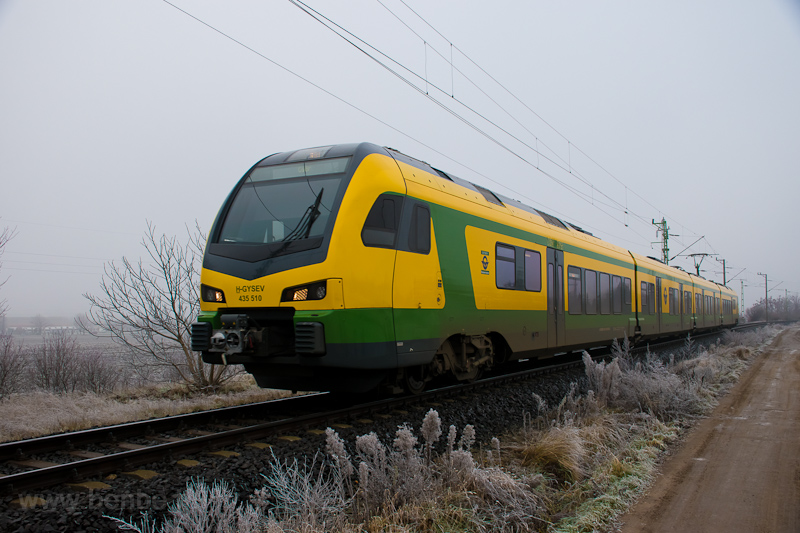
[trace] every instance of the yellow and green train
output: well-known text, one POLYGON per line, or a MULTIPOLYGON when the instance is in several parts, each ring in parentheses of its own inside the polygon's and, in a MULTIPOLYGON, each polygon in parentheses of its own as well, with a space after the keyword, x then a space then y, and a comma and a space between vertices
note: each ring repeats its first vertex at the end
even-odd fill
POLYGON ((209 234, 201 277, 201 313, 192 327, 192 346, 208 364, 243 364, 262 387, 298 390, 368 391, 380 385, 417 392, 438 375, 469 381, 494 365, 606 345, 625 336, 648 339, 737 324, 739 310, 736 294, 726 287, 608 243, 567 222, 439 170, 392 149, 363 143, 321 147, 274 154, 261 160, 246 173, 224 203, 209 234))

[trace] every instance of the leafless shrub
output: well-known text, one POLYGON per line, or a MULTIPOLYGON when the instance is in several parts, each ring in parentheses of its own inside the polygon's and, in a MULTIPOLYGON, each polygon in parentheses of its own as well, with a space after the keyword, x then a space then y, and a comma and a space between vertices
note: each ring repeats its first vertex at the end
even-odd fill
POLYGON ((26 370, 27 364, 24 351, 21 345, 14 342, 13 336, 0 336, 0 399, 20 390, 24 381, 24 374, 26 370))
POLYGON ((157 234, 154 224, 148 223, 148 230, 142 242, 148 257, 147 262, 140 259, 135 262, 123 257, 121 264, 111 263, 106 265, 99 296, 88 294, 84 295, 91 304, 91 309, 81 327, 95 335, 107 335, 115 342, 129 350, 137 366, 167 368, 185 382, 198 389, 215 389, 232 374, 226 365, 204 365, 201 354, 191 351, 190 327, 199 312, 199 273, 206 237, 199 228, 189 231, 186 242, 180 242, 177 237, 157 234))
POLYGON ((273 455, 270 474, 264 476, 266 484, 262 489, 257 489, 250 500, 256 509, 268 516, 273 522, 273 526, 295 530, 302 526, 313 531, 337 530, 342 523, 342 512, 348 503, 342 478, 337 471, 332 472, 315 456, 310 465, 305 463, 301 464, 295 459, 291 461, 281 461, 273 455))
POLYGON ((127 374, 113 358, 106 355, 98 349, 82 347, 71 334, 60 331, 46 336, 42 344, 29 348, 28 355, 30 359, 29 373, 30 382, 40 390, 58 393, 83 392, 106 393, 114 391, 117 387, 127 384, 127 374))
POLYGON ((80 390, 101 394, 113 392, 120 386, 127 384, 128 377, 119 364, 113 361, 106 355, 95 347, 82 352, 80 357, 78 375, 79 386, 80 390))
POLYGON ((254 533, 263 531, 262 527, 266 521, 261 513, 249 503, 239 503, 237 494, 223 481, 214 481, 210 488, 204 481, 192 479, 187 485, 186 489, 168 509, 168 518, 160 526, 146 514, 137 522, 114 517, 106 516, 117 524, 120 529, 140 533, 212 532, 219 533, 254 533))
POLYGON ((74 392, 78 387, 78 353, 79 348, 74 338, 62 332, 58 332, 45 338, 43 343, 33 348, 31 352, 31 365, 32 381, 38 389, 58 393, 74 392))

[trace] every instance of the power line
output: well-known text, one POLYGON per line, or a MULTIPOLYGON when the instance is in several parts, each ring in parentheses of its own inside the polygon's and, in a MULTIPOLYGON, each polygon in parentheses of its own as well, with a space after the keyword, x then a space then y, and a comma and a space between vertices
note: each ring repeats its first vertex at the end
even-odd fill
MULTIPOLYGON (((578 179, 586 185, 597 191, 622 209, 627 209, 615 199, 598 189, 587 179, 571 167, 571 163, 567 161, 545 143, 523 123, 489 94, 468 75, 453 64, 452 56, 449 60, 380 0, 375 0, 435 52, 441 58, 451 66, 451 72, 455 71, 462 75, 467 81, 534 138, 537 146, 536 148, 514 135, 487 118, 459 99, 452 94, 450 96, 456 101, 525 146, 578 179), (560 165, 551 158, 541 153, 538 148, 539 142, 567 167, 560 165)), ((457 47, 408 5, 407 3, 401 2, 451 45, 451 52, 454 47, 472 63, 510 94, 514 95, 457 47)), ((543 122, 571 145, 570 141, 537 114, 528 108, 532 112, 543 122)), ((648 222, 645 217, 636 215, 644 223, 648 222)), ((535 168, 539 169, 538 163, 535 168)))
MULTIPOLYGON (((501 186, 539 205, 543 205, 532 200, 526 196, 454 159, 424 142, 401 130, 310 80, 297 73, 217 28, 177 6, 168 0, 162 0, 163 2, 210 29, 269 62, 280 69, 305 82, 351 108, 369 117, 385 126, 453 162, 496 184, 501 186)), ((531 163, 508 148, 437 100, 431 99, 446 111, 500 146, 506 149, 530 165, 531 163)), ((373 59, 419 92, 423 91, 375 58, 373 59)), ((554 176, 540 169, 538 170, 558 183, 561 182, 554 176)), ((599 209, 611 218, 615 218, 601 209, 599 209)))
MULTIPOLYGON (((242 42, 230 35, 215 27, 174 4, 168 0, 161 0, 166 4, 217 33, 269 62, 275 66, 312 86, 340 102, 398 133, 404 136, 449 160, 494 183, 538 205, 543 205, 517 191, 469 167, 407 133, 394 126, 330 91, 320 85, 301 75, 242 42)), ((521 160, 526 163, 588 203, 590 203, 601 212, 632 230, 625 221, 617 218, 613 215, 597 205, 599 203, 608 207, 615 209, 613 205, 600 202, 594 199, 593 195, 589 195, 580 191, 569 185, 552 174, 543 170, 519 154, 461 115, 438 100, 425 93, 422 89, 396 71, 362 48, 328 26, 320 20, 316 19, 321 23, 369 57, 398 78, 421 94, 427 97, 434 103, 451 115, 492 142, 521 160)), ((644 222, 643 218, 612 199, 619 207, 618 209, 627 215, 631 214, 636 218, 644 222)), ((499 128, 488 119, 465 104, 458 102, 485 120, 499 128)), ((485 71, 461 51, 460 52, 485 73, 485 71)), ((547 159, 563 170, 569 171, 569 169, 565 169, 549 158, 547 159)), ((539 150, 532 148, 538 156, 545 157, 539 150)), ((295 6, 302 9, 296 0, 290 0, 295 6)), ((648 239, 634 230, 634 233, 644 240, 648 239)), ((593 189, 610 198, 601 191, 589 184, 593 189)), ((557 130, 548 124, 548 126, 561 135, 557 130)), ((571 175, 576 175, 576 172, 570 172, 571 175)), ((586 179, 578 178, 587 183, 586 179)), ((380 53, 386 57, 390 57, 381 52, 380 53)), ((444 92, 438 86, 437 90, 444 92)), ((306 13, 312 16, 309 12, 304 9, 306 13)), ((508 93, 514 95, 504 88, 508 93)), ((373 46, 367 45, 376 50, 373 46)), ((531 112, 536 113, 528 108, 531 112)), ((342 31, 346 31, 342 27, 342 31)), ((348 34, 353 35, 349 31, 348 34)), ((539 141, 537 137, 537 145, 539 141)), ((564 217, 569 219, 572 217, 564 217)))
MULTIPOLYGON (((433 97, 429 92, 416 85, 332 27, 333 25, 418 78, 424 78, 393 58, 309 6, 300 0, 288 0, 308 15, 354 47, 441 108, 489 140, 554 181, 588 203, 590 203, 609 217, 623 224, 628 225, 596 205, 597 203, 613 209, 625 210, 626 214, 630 212, 618 202, 601 191, 597 191, 614 203, 600 202, 589 195, 571 186, 534 164, 488 133, 433 97)), ((461 105, 484 120, 562 169, 572 174, 571 170, 560 165, 520 139, 465 103, 453 98, 461 105)), ((515 190, 488 177, 490 181, 528 199, 526 196, 515 190)), ((434 84, 429 84, 442 93, 447 94, 444 90, 434 84)), ((583 178, 578 178, 595 190, 593 185, 583 178)))
MULTIPOLYGON (((509 89, 475 61, 464 51, 457 46, 415 10, 404 0, 400 0, 401 3, 452 47, 459 52, 472 64, 476 67, 514 99, 569 144, 569 147, 574 147, 585 157, 604 172, 625 188, 626 192, 630 191, 642 201, 663 215, 668 215, 661 209, 654 205, 645 198, 629 187, 612 173, 574 144, 563 134, 517 96, 509 89)), ((424 39, 380 0, 375 0, 399 20, 416 35, 421 39, 424 39)), ((494 100, 489 98, 514 119, 518 124, 522 125, 520 122, 494 100)), ((633 213, 642 223, 648 224, 647 218, 633 213)), ((527 132, 536 137, 532 132, 523 126, 527 132)), ((439 52, 440 57, 447 61, 447 59, 439 52)), ((451 61, 451 68, 455 68, 451 61)), ((625 212, 629 211, 626 205, 625 212)))
POLYGON ((77 274, 90 275, 94 276, 98 276, 102 275, 102 272, 81 272, 60 270, 40 269, 17 268, 13 267, 4 268, 3 270, 12 270, 28 272, 41 272, 56 273, 77 274))

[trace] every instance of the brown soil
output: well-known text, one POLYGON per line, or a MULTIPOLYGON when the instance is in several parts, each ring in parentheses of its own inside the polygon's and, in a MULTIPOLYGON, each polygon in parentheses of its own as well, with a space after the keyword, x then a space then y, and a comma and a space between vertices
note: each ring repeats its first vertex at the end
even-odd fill
POLYGON ((800 329, 793 328, 783 331, 743 375, 741 379, 707 419, 702 420, 675 454, 666 460, 661 470, 661 476, 650 490, 621 520, 623 533, 644 532, 800 532, 800 329))

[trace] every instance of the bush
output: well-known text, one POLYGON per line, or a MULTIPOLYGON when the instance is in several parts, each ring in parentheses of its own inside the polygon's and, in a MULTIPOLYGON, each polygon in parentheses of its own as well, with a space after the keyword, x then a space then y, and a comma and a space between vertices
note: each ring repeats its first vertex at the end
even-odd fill
MULTIPOLYGON (((635 362, 630 352, 630 346, 627 340, 621 346, 615 341, 613 348, 614 358, 611 362, 594 362, 586 351, 582 354, 590 389, 595 393, 598 402, 601 406, 626 410, 646 412, 655 416, 662 420, 672 420, 685 416, 699 415, 706 406, 700 390, 706 382, 705 378, 690 374, 677 375, 674 364, 665 364, 648 351, 643 360, 635 362)), ((693 344, 689 338, 680 355, 686 358, 688 350, 693 350, 693 344)), ((669 360, 674 363, 674 356, 669 360)))
POLYGON ((82 392, 107 393, 129 382, 126 374, 113 359, 97 349, 82 349, 73 336, 64 332, 57 332, 46 337, 43 344, 29 348, 28 355, 30 359, 29 380, 37 389, 57 393, 82 392))
POLYGON ((0 336, 0 399, 20 390, 24 382, 24 376, 27 366, 24 351, 21 346, 15 343, 12 336, 0 336))
POLYGON ((74 338, 61 332, 57 332, 52 335, 47 336, 42 344, 32 349, 31 354, 31 375, 33 384, 39 389, 59 393, 74 392, 78 386, 78 346, 74 338))
POLYGON ((255 491, 248 503, 241 503, 224 484, 209 488, 206 484, 193 481, 175 504, 170 506, 167 520, 160 526, 146 515, 139 523, 111 517, 120 527, 142 533, 174 531, 240 531, 295 532, 402 530, 404 525, 412 529, 490 531, 534 531, 540 522, 535 515, 543 508, 542 501, 532 490, 534 483, 516 478, 499 467, 499 442, 495 438, 492 464, 486 467, 479 466, 471 452, 475 437, 474 428, 466 426, 456 448, 457 429, 450 425, 445 451, 437 456, 433 451, 441 435, 441 425, 438 413, 431 409, 424 419, 422 446, 409 425, 398 426, 392 448, 388 448, 372 433, 356 438, 356 456, 349 453, 345 442, 330 427, 326 432, 326 452, 330 460, 326 463, 317 455, 310 464, 272 459, 264 487, 255 491))
POLYGON ((254 533, 262 531, 263 516, 248 503, 240 504, 237 494, 223 481, 214 481, 211 487, 201 480, 192 479, 187 485, 186 489, 168 509, 169 518, 159 527, 145 512, 139 522, 108 516, 121 530, 134 531, 139 533, 176 532, 217 533, 254 533))

